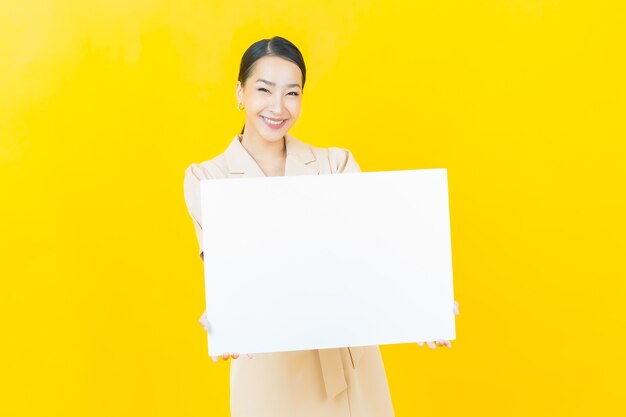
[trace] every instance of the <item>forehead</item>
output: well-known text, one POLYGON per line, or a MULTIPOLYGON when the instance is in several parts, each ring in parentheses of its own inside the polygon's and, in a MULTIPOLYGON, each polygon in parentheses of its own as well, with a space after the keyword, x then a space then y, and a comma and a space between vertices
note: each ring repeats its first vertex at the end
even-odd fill
POLYGON ((301 78, 302 76, 300 68, 294 63, 281 57, 271 56, 266 56, 256 61, 252 72, 250 76, 250 81, 254 83, 260 78, 268 81, 275 82, 279 86, 286 84, 292 84, 297 83, 301 85, 301 78))

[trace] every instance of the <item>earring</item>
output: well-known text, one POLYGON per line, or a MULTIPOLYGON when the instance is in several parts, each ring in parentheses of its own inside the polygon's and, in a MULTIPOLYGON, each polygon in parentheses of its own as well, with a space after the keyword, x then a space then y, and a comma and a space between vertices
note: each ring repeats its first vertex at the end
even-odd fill
POLYGON ((237 107, 240 112, 241 110, 245 109, 245 105, 244 107, 243 105, 240 101, 238 104, 238 107, 237 107))

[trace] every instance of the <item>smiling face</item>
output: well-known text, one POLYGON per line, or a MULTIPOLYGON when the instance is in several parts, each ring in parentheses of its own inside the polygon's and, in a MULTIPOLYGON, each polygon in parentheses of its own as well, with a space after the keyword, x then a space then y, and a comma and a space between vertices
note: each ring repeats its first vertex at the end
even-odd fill
POLYGON ((246 118, 244 134, 253 138, 273 142, 281 140, 293 125, 299 116, 301 107, 302 81, 302 74, 300 69, 295 63, 276 56, 266 56, 256 61, 251 74, 243 86, 238 81, 236 94, 238 101, 245 105, 246 118))

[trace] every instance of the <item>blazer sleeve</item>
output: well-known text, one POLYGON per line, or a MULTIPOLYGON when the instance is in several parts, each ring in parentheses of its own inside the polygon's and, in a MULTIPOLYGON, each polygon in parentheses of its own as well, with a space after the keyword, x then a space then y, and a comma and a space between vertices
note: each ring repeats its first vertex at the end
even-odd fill
POLYGON ((202 228, 200 198, 200 180, 204 179, 204 173, 201 167, 197 164, 192 164, 185 170, 184 181, 184 197, 188 213, 190 214, 194 227, 198 243, 199 253, 202 257, 203 250, 202 245, 202 228))
POLYGON ((329 156, 332 173, 338 173, 361 172, 360 166, 356 161, 351 151, 347 149, 343 148, 335 147, 329 147, 329 156))

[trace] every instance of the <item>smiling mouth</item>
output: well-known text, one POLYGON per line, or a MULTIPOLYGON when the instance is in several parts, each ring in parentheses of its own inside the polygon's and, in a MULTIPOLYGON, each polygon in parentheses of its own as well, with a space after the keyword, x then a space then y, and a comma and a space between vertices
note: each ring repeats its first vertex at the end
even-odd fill
POLYGON ((270 127, 275 128, 280 127, 284 124, 287 119, 270 119, 266 117, 262 116, 261 117, 270 127))

